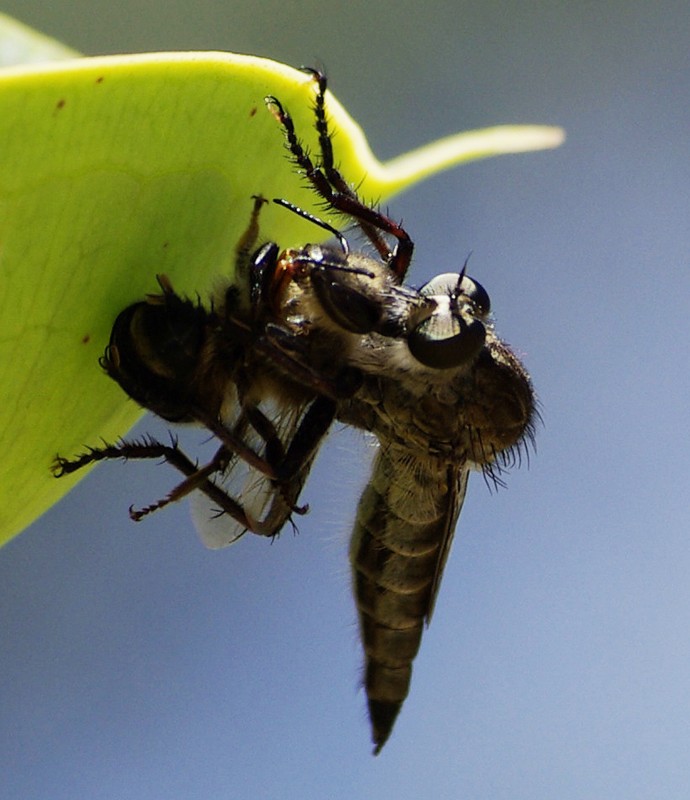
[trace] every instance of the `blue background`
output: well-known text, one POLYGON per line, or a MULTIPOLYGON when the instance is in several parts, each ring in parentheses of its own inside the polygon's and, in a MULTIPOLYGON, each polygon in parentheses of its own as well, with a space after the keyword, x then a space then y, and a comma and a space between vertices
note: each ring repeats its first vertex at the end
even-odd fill
MULTIPOLYGON (((127 506, 161 496, 176 478, 164 467, 107 465, 96 470, 66 499, 0 553, 0 773, 6 796, 17 798, 488 798, 495 799, 686 798, 690 790, 690 598, 688 305, 690 300, 690 10, 685 2, 347 2, 143 2, 6 0, 2 9, 87 53, 214 48, 256 53, 294 64, 324 62, 334 91, 364 128, 378 157, 389 157, 453 131, 510 122, 562 124, 570 137, 559 151, 483 161, 435 178, 393 202, 391 212, 404 219, 418 246, 410 280, 417 283, 460 265, 472 250, 471 272, 490 292, 499 330, 524 355, 542 401, 544 421, 531 465, 508 476, 508 489, 492 496, 478 476, 472 481, 433 621, 416 662, 412 690, 390 741, 378 760, 371 757, 346 552, 349 531, 371 453, 362 435, 335 429, 303 493, 313 512, 272 545, 253 536, 220 553, 202 549, 183 504, 136 526, 128 521, 127 506)), ((150 418, 138 430, 161 431, 150 418)))

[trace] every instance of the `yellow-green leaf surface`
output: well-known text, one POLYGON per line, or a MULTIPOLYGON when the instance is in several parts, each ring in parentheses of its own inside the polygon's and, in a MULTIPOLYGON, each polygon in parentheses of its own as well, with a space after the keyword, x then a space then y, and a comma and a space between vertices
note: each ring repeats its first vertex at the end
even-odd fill
MULTIPOLYGON (((70 488, 74 478, 53 479, 49 468, 56 453, 72 456, 89 444, 122 436, 142 413, 97 366, 115 318, 124 307, 156 289, 155 273, 167 273, 179 292, 205 297, 217 276, 232 276, 234 247, 249 218, 252 194, 285 198, 314 211, 314 196, 304 188, 285 155, 281 131, 263 103, 265 95, 277 95, 292 114, 299 134, 315 149, 312 112, 314 85, 307 75, 272 61, 225 53, 173 53, 79 59, 0 70, 0 450, 3 454, 0 481, 0 542, 19 532, 70 488)), ((359 185, 364 197, 385 199, 423 177, 449 165, 494 154, 556 146, 563 139, 559 129, 536 127, 499 128, 455 136, 383 165, 374 159, 359 128, 331 96, 327 108, 337 133, 337 157, 348 179, 359 185)), ((280 207, 267 207, 262 217, 262 236, 290 247, 320 238, 321 231, 280 207)))

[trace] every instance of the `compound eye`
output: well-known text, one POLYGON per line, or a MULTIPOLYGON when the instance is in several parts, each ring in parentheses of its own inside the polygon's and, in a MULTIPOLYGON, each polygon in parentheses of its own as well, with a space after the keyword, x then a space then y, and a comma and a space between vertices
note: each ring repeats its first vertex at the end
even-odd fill
POLYGON ((447 296, 458 300, 464 296, 468 298, 476 308, 478 313, 483 317, 488 315, 490 311, 490 298, 483 286, 467 275, 454 273, 445 273, 434 277, 419 290, 423 296, 447 296))
POLYGON ((419 293, 425 296, 452 296, 457 290, 459 277, 458 273, 444 273, 434 277, 419 289, 419 293))
POLYGON ((482 316, 488 315, 491 307, 489 295, 482 285, 467 275, 463 275, 459 288, 461 293, 467 296, 472 302, 482 316))
POLYGON ((311 276, 312 285, 322 307, 330 319, 344 330, 358 334, 366 334, 376 329, 380 322, 381 316, 381 306, 377 299, 368 296, 347 283, 343 278, 346 274, 337 270, 315 269, 311 276))
MULTIPOLYGON (((408 335, 408 346, 412 355, 425 366, 435 369, 447 369, 456 368, 475 360, 485 343, 486 331, 484 324, 479 319, 472 319, 468 324, 462 316, 452 311, 450 299, 446 294, 445 303, 440 302, 435 312, 408 335)), ((457 274, 455 280, 457 286, 457 274)))

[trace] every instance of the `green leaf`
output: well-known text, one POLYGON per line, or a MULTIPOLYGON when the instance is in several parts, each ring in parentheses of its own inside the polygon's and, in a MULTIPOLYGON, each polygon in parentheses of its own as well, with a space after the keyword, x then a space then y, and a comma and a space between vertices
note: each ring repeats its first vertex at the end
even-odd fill
MULTIPOLYGON (((11 538, 61 497, 76 480, 72 476, 56 480, 49 470, 56 454, 74 456, 90 443, 117 439, 142 413, 98 367, 114 319, 124 307, 156 289, 155 273, 167 273, 178 292, 205 297, 217 276, 232 276, 235 244, 248 222, 252 194, 285 198, 317 213, 313 195, 296 176, 286 155, 279 126, 263 104, 265 95, 276 95, 293 116, 299 134, 313 150, 316 146, 312 113, 314 85, 306 74, 264 59, 225 53, 172 53, 82 59, 0 71, 0 389, 0 450, 3 454, 0 487, 0 541, 11 538)), ((556 146, 563 139, 560 129, 540 127, 496 128, 448 138, 384 165, 374 159, 360 129, 331 95, 327 107, 336 133, 337 158, 345 174, 369 198, 384 199, 446 166, 490 155, 556 146)), ((323 232, 284 209, 268 205, 262 214, 262 237, 290 247, 318 239, 323 232)))

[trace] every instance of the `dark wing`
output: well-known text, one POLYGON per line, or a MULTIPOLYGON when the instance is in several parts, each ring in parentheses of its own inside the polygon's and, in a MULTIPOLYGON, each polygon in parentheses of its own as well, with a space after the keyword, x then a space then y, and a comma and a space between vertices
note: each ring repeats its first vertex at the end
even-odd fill
POLYGON ((448 494, 443 523, 443 537, 438 551, 435 569, 430 591, 426 619, 428 626, 433 613, 437 596, 452 543, 459 516, 464 502, 470 469, 465 466, 459 468, 455 466, 448 466, 447 473, 448 494))

